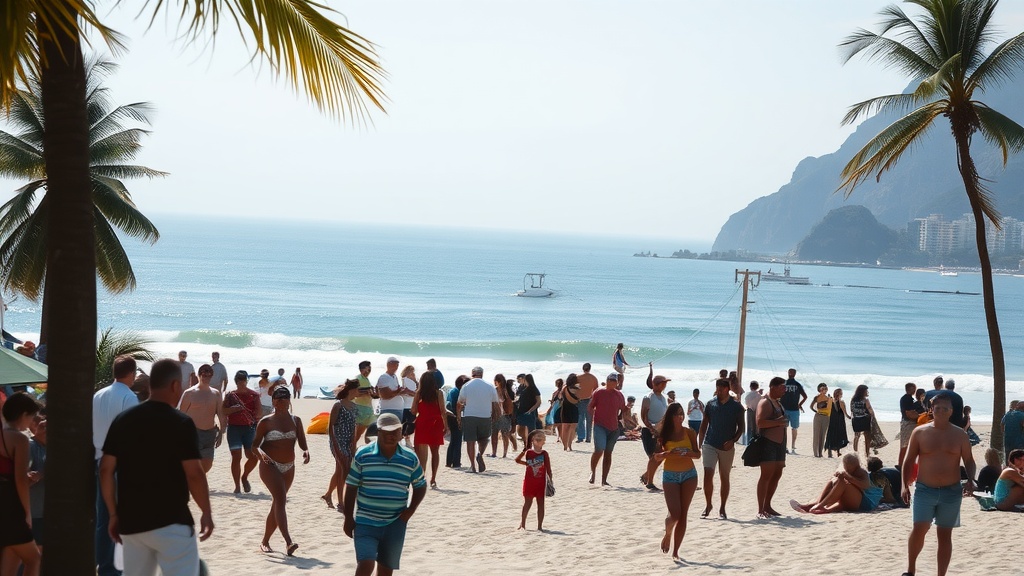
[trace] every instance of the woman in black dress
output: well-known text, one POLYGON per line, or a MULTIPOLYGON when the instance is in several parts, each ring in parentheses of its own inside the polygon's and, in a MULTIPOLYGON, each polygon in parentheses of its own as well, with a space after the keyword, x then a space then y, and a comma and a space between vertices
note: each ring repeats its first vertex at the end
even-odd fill
POLYGON ((868 399, 868 387, 862 384, 858 386, 852 399, 850 404, 850 408, 852 417, 852 426, 854 433, 854 451, 858 449, 858 439, 863 436, 865 448, 865 457, 869 456, 872 443, 871 426, 871 422, 874 416, 872 407, 868 399))
POLYGON ((849 418, 844 401, 842 399, 843 393, 841 389, 837 388, 833 392, 833 406, 825 441, 825 448, 828 452, 828 457, 832 458, 834 449, 841 457, 841 449, 845 447, 849 444, 846 425, 846 419, 849 418))
POLYGON ((563 450, 572 451, 572 442, 576 437, 576 429, 579 415, 578 406, 578 378, 575 373, 571 373, 567 377, 561 391, 560 398, 561 402, 556 422, 563 446, 563 450))

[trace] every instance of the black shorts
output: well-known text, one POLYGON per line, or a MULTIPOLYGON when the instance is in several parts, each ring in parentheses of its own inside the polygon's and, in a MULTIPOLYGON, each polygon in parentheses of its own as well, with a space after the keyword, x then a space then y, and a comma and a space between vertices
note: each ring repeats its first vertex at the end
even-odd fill
POLYGON ((852 428, 854 432, 868 432, 870 429, 870 416, 865 416, 861 417, 856 417, 852 419, 852 428))
POLYGON ((786 458, 786 450, 785 443, 778 443, 765 438, 764 441, 761 462, 785 462, 786 458))

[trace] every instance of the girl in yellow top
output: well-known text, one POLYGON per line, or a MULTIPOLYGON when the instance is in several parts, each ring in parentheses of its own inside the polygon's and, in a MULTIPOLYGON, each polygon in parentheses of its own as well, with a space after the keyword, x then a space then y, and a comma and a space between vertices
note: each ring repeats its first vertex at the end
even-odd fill
POLYGON ((669 550, 669 542, 672 541, 672 554, 674 559, 679 559, 679 549, 685 534, 688 512, 697 484, 697 474, 693 460, 701 458, 695 431, 683 425, 685 415, 682 406, 676 402, 669 405, 661 424, 658 439, 658 450, 653 454, 652 462, 655 469, 659 463, 664 462, 663 487, 668 513, 665 523, 666 527, 665 534, 661 544, 661 550, 666 554, 669 550))
POLYGON ((814 457, 819 458, 823 457, 824 446, 833 406, 833 401, 828 392, 828 386, 824 383, 820 383, 817 387, 818 395, 812 400, 812 408, 815 413, 812 425, 812 451, 814 457))

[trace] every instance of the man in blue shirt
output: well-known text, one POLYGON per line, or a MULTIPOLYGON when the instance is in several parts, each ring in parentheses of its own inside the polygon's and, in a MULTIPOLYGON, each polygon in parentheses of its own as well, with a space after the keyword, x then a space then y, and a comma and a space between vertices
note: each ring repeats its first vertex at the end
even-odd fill
POLYGON ((356 576, 370 576, 376 570, 376 574, 391 574, 393 570, 398 570, 408 522, 425 496, 426 484, 421 466, 414 452, 400 445, 402 438, 402 421, 395 414, 383 413, 377 420, 378 433, 377 441, 360 449, 354 456, 346 483, 344 506, 345 514, 344 533, 354 539, 357 563, 356 576), (411 503, 408 498, 410 484, 413 488, 411 503))
POLYGON ((730 380, 719 378, 716 382, 716 395, 706 404, 705 413, 698 436, 698 443, 701 447, 704 470, 704 490, 706 506, 700 517, 705 518, 710 514, 712 507, 712 497, 714 489, 714 470, 718 466, 721 483, 721 503, 719 514, 720 519, 727 519, 725 508, 730 490, 730 474, 735 454, 735 444, 743 434, 744 426, 744 407, 730 395, 730 380))

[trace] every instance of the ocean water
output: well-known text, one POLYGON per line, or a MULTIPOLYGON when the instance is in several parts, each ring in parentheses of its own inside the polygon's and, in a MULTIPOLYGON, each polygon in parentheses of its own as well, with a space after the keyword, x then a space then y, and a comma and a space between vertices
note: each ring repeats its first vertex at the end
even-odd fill
MULTIPOLYGON (((623 342, 632 368, 627 374, 626 393, 644 394, 647 361, 672 379, 682 398, 698 387, 707 398, 719 368, 735 368, 741 299, 735 269, 768 270, 759 264, 632 257, 643 249, 665 254, 687 246, 685 242, 596 235, 589 237, 479 229, 422 228, 399 223, 390 226, 164 217, 155 218, 163 236, 155 246, 126 242, 140 285, 134 293, 121 295, 99 294, 99 327, 137 330, 153 341, 153 348, 166 356, 186 348, 196 366, 217 349, 230 371, 303 367, 308 395, 353 375, 360 360, 371 359, 378 374, 386 356, 394 354, 422 369, 425 359, 434 356, 449 379, 481 364, 489 374, 533 372, 543 391, 587 361, 603 379, 616 342, 623 342), (514 297, 526 272, 545 272, 556 297, 542 299, 514 297)), ((981 298, 980 276, 968 273, 943 278, 938 273, 796 265, 791 273, 812 278, 810 287, 764 282, 750 294, 744 379, 765 381, 793 366, 809 390, 819 381, 846 389, 848 399, 857 384, 869 384, 876 411, 882 419, 897 419, 897 401, 907 380, 928 386, 935 373, 954 378, 979 422, 990 421, 992 402, 991 366, 981 298)), ((997 276, 995 282, 1011 398, 1024 395, 1024 327, 1024 277, 997 276)), ((19 299, 9 305, 6 329, 29 339, 38 333, 39 307, 19 299)))

